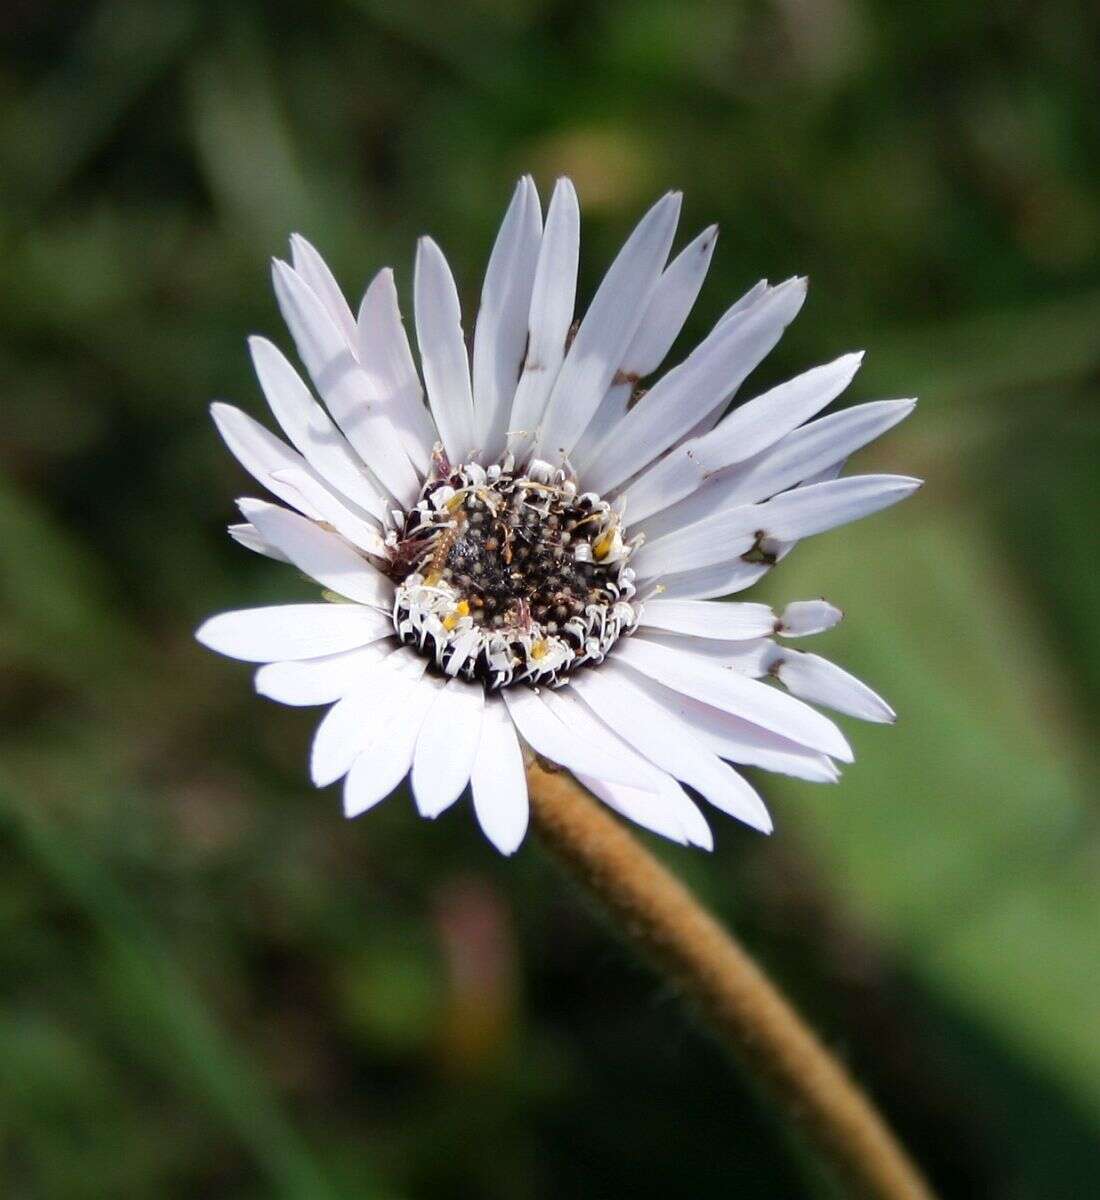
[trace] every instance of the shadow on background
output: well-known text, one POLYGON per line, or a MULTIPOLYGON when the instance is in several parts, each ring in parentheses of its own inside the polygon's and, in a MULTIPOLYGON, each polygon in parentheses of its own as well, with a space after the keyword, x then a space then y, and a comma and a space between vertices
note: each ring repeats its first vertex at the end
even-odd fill
POLYGON ((648 201, 672 185, 686 189, 684 238, 715 219, 723 231, 685 346, 758 277, 812 276, 807 309, 743 394, 855 347, 869 350, 851 401, 920 394, 918 413, 858 465, 925 476, 928 486, 904 507, 804 545, 767 582, 776 601, 825 594, 849 614, 824 649, 884 692, 902 714, 897 729, 852 728, 857 760, 838 789, 760 778, 779 825, 770 841, 721 819, 714 857, 661 851, 738 930, 880 1100, 946 1196, 1080 1198, 1100 1175, 1100 850, 1091 741, 1100 678, 1094 500, 1100 355, 1100 17, 1073 3, 907 6, 834 0, 714 3, 241 4, 148 0, 71 4, 14 1, 0 16, 0 310, 4 385, 0 493, 0 845, 0 1056, 0 1174, 8 1197, 542 1197, 830 1194, 752 1093, 656 983, 604 932, 531 843, 505 863, 475 833, 467 805, 426 826, 401 794, 360 823, 344 824, 335 793, 312 794, 303 774, 313 715, 255 700, 246 671, 199 651, 190 632, 209 611, 310 594, 281 567, 233 549, 222 530, 247 482, 216 440, 205 405, 219 395, 262 413, 242 341, 253 330, 283 337, 265 271, 296 228, 316 242, 354 293, 381 264, 394 264, 407 308, 414 236, 430 228, 453 261, 471 324, 491 235, 518 173, 572 174, 583 204, 582 298, 648 201))

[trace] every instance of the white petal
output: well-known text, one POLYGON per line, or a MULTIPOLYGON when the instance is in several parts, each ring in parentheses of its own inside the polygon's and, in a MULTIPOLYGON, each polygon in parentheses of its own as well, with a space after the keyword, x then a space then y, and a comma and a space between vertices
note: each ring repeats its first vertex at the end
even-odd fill
POLYGON ((355 601, 388 610, 392 602, 393 583, 337 535, 323 529, 312 521, 274 505, 262 501, 246 499, 239 502, 242 513, 258 530, 263 538, 283 552, 299 569, 339 595, 355 601))
POLYGON ((727 603, 691 600, 672 600, 660 598, 645 601, 641 623, 642 627, 654 627, 672 632, 700 637, 738 640, 765 637, 775 632, 777 617, 769 606, 758 603, 727 603))
POLYGON ((219 432, 229 449, 245 469, 270 492, 313 519, 320 519, 320 514, 293 488, 273 478, 275 471, 291 468, 312 470, 302 457, 243 411, 222 402, 214 402, 210 410, 219 432))
POLYGON ((341 697, 326 714, 319 725, 312 743, 310 766, 311 777, 316 787, 326 786, 344 775, 358 756, 388 724, 393 714, 400 711, 403 700, 426 669, 428 662, 405 647, 366 666, 358 683, 341 697))
POLYGON ((713 850, 714 844, 712 832, 701 810, 678 783, 670 777, 668 785, 662 790, 660 797, 671 810, 680 824, 690 844, 709 851, 713 850))
POLYGON ((763 505, 732 509, 736 516, 725 513, 714 513, 698 523, 643 544, 634 556, 631 564, 640 579, 660 578, 663 582, 665 577, 735 560, 752 550, 757 540, 756 532, 764 529, 763 505))
POLYGON ((377 516, 383 515, 384 507, 377 491, 368 481, 361 462, 329 417, 314 399, 296 371, 277 347, 262 337, 251 337, 248 343, 256 373, 272 411, 289 439, 322 479, 367 512, 377 516))
POLYGON ((704 416, 725 404, 739 385, 774 346, 805 300, 805 280, 794 279, 770 292, 732 320, 719 325, 686 360, 666 375, 636 403, 596 453, 585 486, 604 494, 646 466, 690 430, 704 416))
POLYGON ((598 745, 649 782, 650 791, 613 783, 588 775, 577 775, 582 783, 617 811, 646 828, 684 844, 697 844, 713 848, 709 828, 696 807, 672 777, 651 762, 621 738, 585 704, 567 690, 553 691, 543 691, 543 700, 571 731, 592 745, 598 745))
POLYGON ((585 787, 616 812, 642 827, 682 845, 695 844, 709 850, 713 848, 713 840, 710 830, 698 809, 679 785, 669 777, 670 788, 657 793, 645 792, 579 774, 578 779, 585 787), (676 792, 689 805, 693 813, 677 799, 676 792), (694 836, 690 838, 684 826, 689 824, 694 836))
POLYGON ((768 638, 757 638, 738 640, 724 640, 668 633, 658 630, 648 630, 637 633, 636 639, 645 643, 664 647, 728 667, 750 678, 761 678, 769 672, 775 644, 768 638))
POLYGON ((486 837, 502 854, 511 855, 521 844, 528 826, 529 810, 525 768, 522 755, 512 723, 502 702, 493 698, 485 707, 480 740, 471 775, 471 785, 475 814, 486 837))
POLYGON ((533 453, 556 466, 568 456, 588 425, 607 390, 640 323, 648 301, 667 260, 679 215, 681 194, 669 193, 656 203, 642 219, 607 272, 577 332, 548 401, 533 453))
POLYGON ((232 539, 241 545, 254 552, 284 563, 290 563, 289 559, 280 551, 265 541, 250 523, 239 523, 227 527, 227 531, 232 539))
POLYGON ((640 324, 607 393, 571 457, 575 469, 582 475, 593 451, 624 416, 635 385, 658 369, 681 331, 694 304, 708 269, 717 239, 717 226, 710 226, 686 247, 664 271, 654 289, 640 324))
POLYGON ((469 781, 480 738, 485 697, 484 686, 452 677, 437 694, 417 740, 412 767, 412 788, 419 812, 424 817, 435 818, 458 799, 469 781))
POLYGON ((538 256, 528 321, 527 351, 515 395, 509 427, 509 447, 520 459, 524 455, 544 414, 547 402, 563 362, 575 305, 579 248, 579 208, 572 182, 563 178, 557 181, 548 210, 538 256))
POLYGON ((771 497, 800 482, 810 482, 819 472, 843 462, 846 457, 896 424, 913 410, 915 400, 876 402, 857 406, 812 422, 794 431, 776 445, 756 456, 710 477, 693 493, 675 505, 644 520, 641 525, 651 539, 695 522, 712 512, 771 497))
POLYGON ((356 649, 315 659, 273 662, 261 667, 255 675, 255 687, 258 694, 287 705, 304 706, 331 704, 338 700, 359 683, 368 667, 391 653, 394 647, 384 628, 372 643, 356 649))
POLYGON ((362 646, 382 635, 384 617, 375 610, 351 604, 316 603, 255 608, 222 613, 209 619, 196 631, 195 637, 203 645, 221 654, 251 662, 265 662, 317 658, 362 646))
POLYGON ((632 483, 623 493, 633 521, 642 519, 691 493, 717 471, 763 452, 834 400, 848 385, 862 361, 862 354, 851 354, 807 372, 740 406, 708 433, 681 444, 632 483))
POLYGON ((356 341, 356 328, 355 321, 344 295, 331 271, 318 251, 300 234, 294 233, 290 239, 293 267, 321 301, 332 319, 353 349, 356 341))
POLYGON ((354 762, 345 780, 344 799, 344 814, 350 818, 360 815, 392 793, 409 772, 418 738, 428 713, 445 681, 438 677, 426 677, 417 680, 396 705, 367 747, 354 762))
POLYGON ((801 698, 871 722, 893 723, 897 715, 887 703, 863 682, 831 662, 815 654, 796 651, 786 648, 777 648, 771 668, 772 672, 792 694, 801 698))
POLYGON ((366 552, 380 558, 388 558, 387 548, 376 523, 359 516, 307 473, 297 468, 273 472, 273 477, 291 487, 313 508, 320 514, 320 519, 330 525, 343 537, 366 552))
POLYGON ((823 599, 791 602, 787 605, 780 618, 776 632, 785 637, 800 637, 820 633, 834 627, 843 617, 843 611, 823 599))
POLYGON ((845 458, 804 479, 799 486, 808 486, 819 483, 830 481, 837 478, 842 474, 847 461, 845 458))
POLYGON ((696 737, 722 758, 813 782, 834 782, 840 777, 836 766, 827 756, 807 749, 798 743, 652 681, 635 673, 634 682, 657 703, 687 723, 696 737))
POLYGON ((726 310, 717 323, 716 327, 727 322, 752 306, 771 290, 766 279, 762 279, 755 284, 726 310))
POLYGON ((531 178, 525 176, 518 184, 492 250, 483 287, 475 331, 472 369, 476 443, 487 462, 496 459, 503 450, 517 385, 526 352, 528 320, 542 231, 542 219, 537 191, 531 178))
POLYGON ((369 382, 342 333, 314 292, 291 266, 276 259, 273 265, 273 280, 279 306, 301 357, 316 387, 345 436, 379 482, 404 505, 411 505, 419 493, 419 479, 379 398, 372 393, 369 382))
POLYGON ((598 745, 585 740, 562 722, 533 690, 526 688, 504 689, 501 694, 518 732, 537 754, 574 772, 646 789, 650 788, 651 776, 615 754, 614 744, 598 745))
MULTIPOLYGON (((657 792, 667 785, 667 775, 617 735, 568 689, 554 690, 546 689, 540 694, 543 702, 571 733, 587 745, 599 747, 605 759, 616 762, 622 771, 633 775, 635 781, 644 781, 650 791, 657 792)), ((606 777, 607 771, 602 771, 600 777, 606 777)))
POLYGON ((469 366, 462 328, 459 300, 453 276, 441 250, 431 238, 423 236, 418 243, 414 271, 414 309, 418 343, 430 407, 445 451, 453 465, 466 462, 475 446, 474 414, 469 366))
MULTIPOLYGON (((789 285, 791 280, 773 286, 765 279, 758 282, 725 311, 713 329, 717 329, 748 310, 780 288, 789 285)), ((728 402, 732 397, 732 392, 725 402, 720 404, 693 426, 684 437, 688 439, 701 436, 713 429, 725 413, 728 402)))
POLYGON ((762 451, 818 413, 847 388, 862 363, 863 351, 844 355, 829 363, 809 370, 738 407, 698 442, 701 451, 716 456, 715 467, 742 461, 762 451))
POLYGON ((621 372, 644 378, 658 368, 680 333, 694 305, 710 264, 717 241, 718 227, 712 224, 690 242, 664 270, 653 291, 641 322, 620 365, 621 372))
POLYGON ((814 535, 872 514, 909 496, 922 485, 920 479, 896 475, 861 475, 803 486, 782 494, 759 506, 747 506, 741 510, 741 518, 719 514, 713 519, 724 529, 732 530, 736 536, 748 514, 747 509, 754 509, 762 519, 763 539, 780 542, 791 541, 814 535))
POLYGON ((747 589, 760 580, 772 568, 770 563, 747 563, 740 559, 735 560, 661 578, 661 597, 670 599, 709 599, 728 596, 747 589))
POLYGON ((684 723, 656 704, 633 684, 630 673, 611 662, 599 670, 578 673, 571 686, 615 732, 658 767, 692 787, 718 808, 768 833, 773 826, 763 803, 749 784, 694 737, 684 723))
POLYGON ((615 659, 679 692, 697 699, 842 761, 852 761, 852 753, 840 730, 827 718, 765 683, 748 678, 734 671, 666 647, 643 643, 640 638, 620 640, 614 651, 615 659))
POLYGON ((856 520, 904 499, 920 486, 920 480, 890 475, 868 475, 850 477, 794 489, 760 505, 745 505, 714 513, 693 525, 645 543, 635 556, 634 565, 639 577, 690 570, 739 557, 758 543, 793 541, 856 520))
POLYGON ((392 268, 383 268, 374 278, 363 296, 357 319, 358 356, 371 394, 376 397, 380 409, 396 430, 400 442, 415 468, 424 476, 428 471, 431 452, 437 438, 437 431, 425 404, 423 391, 400 312, 392 268))

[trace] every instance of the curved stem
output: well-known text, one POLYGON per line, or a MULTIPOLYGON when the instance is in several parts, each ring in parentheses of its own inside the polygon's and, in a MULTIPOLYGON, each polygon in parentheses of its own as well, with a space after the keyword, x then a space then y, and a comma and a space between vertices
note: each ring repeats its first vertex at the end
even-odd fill
POLYGON ((527 773, 533 822, 546 844, 614 918, 623 933, 673 978, 700 1007, 709 1024, 779 1104, 789 1118, 854 1194, 888 1200, 932 1200, 932 1193, 876 1109, 747 954, 695 897, 638 842, 632 834, 568 775, 533 764, 527 773))

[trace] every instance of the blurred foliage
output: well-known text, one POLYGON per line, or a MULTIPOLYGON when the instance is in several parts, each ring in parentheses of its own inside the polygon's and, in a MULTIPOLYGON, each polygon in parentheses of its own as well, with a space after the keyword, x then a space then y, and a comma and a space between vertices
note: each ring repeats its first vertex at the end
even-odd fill
POLYGON ((763 589, 776 600, 825 593, 850 615, 823 648, 886 692, 903 716, 896 729, 854 728, 858 760, 835 790, 764 779, 780 830, 768 841, 720 819, 714 857, 661 850, 740 933, 884 1105, 946 1196, 1083 1197, 1100 1177, 1100 843, 1092 739, 1100 682, 1094 483, 1100 440, 1100 14, 1069 0, 903 6, 876 0, 562 2, 219 4, 190 0, 10 0, 0 15, 0 361, 4 382, 0 498, 0 915, 0 1186, 9 1197, 532 1197, 829 1194, 768 1113, 654 981, 608 938, 532 844, 505 863, 476 834, 466 805, 425 826, 401 795, 353 826, 303 779, 311 715, 256 702, 245 671, 198 651, 190 630, 209 611, 287 596, 288 573, 231 547, 222 530, 245 480, 218 444, 204 410, 221 393, 261 411, 241 339, 279 328, 264 263, 299 228, 321 247, 351 291, 389 261, 407 293, 414 236, 429 226, 452 258, 470 314, 493 229, 517 174, 573 175, 584 205, 583 292, 586 296, 641 206, 669 185, 685 188, 687 231, 720 220, 721 244, 685 344, 758 276, 812 275, 811 301, 753 387, 860 345, 870 353, 853 398, 920 393, 918 414, 859 464, 925 475, 928 487, 904 508, 802 546, 763 589))

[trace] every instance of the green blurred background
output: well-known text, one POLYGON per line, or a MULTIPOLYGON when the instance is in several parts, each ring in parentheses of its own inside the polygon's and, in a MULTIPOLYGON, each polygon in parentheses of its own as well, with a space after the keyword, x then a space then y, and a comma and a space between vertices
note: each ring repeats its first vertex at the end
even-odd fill
POLYGON ((342 821, 336 789, 314 794, 304 772, 314 714, 256 700, 247 669, 200 651, 190 633, 208 612, 309 594, 284 568, 234 548, 222 530, 249 483, 217 441, 205 406, 220 395, 262 414, 242 340, 253 330, 284 337, 268 285, 267 260, 299 229, 323 250, 350 292, 390 262, 407 298, 414 236, 431 229, 450 256, 471 314, 494 229, 518 174, 573 175, 584 207, 583 297, 643 207, 668 186, 685 189, 685 236, 716 220, 723 234, 685 345, 757 278, 810 274, 805 311, 745 394, 851 348, 869 351, 851 400, 920 394, 918 413, 857 465, 924 476, 928 486, 903 507, 800 547, 763 589, 776 601, 825 594, 849 614, 821 647, 884 691, 902 715, 895 730, 847 723, 858 757, 838 789, 759 777, 779 826, 770 840, 718 817, 715 855, 659 850, 743 937, 877 1098, 946 1197, 1089 1197, 1100 1187, 1100 840, 1091 740, 1100 675, 1093 478, 1100 444, 1100 15, 1074 0, 902 5, 883 0, 765 0, 751 4, 486 0, 475 4, 9 0, 0 16, 0 466, 0 1193, 21 1200, 116 1197, 341 1198, 803 1197, 831 1194, 748 1084, 604 927, 533 842, 505 862, 476 833, 467 803, 428 826, 401 794, 359 823, 342 821))

